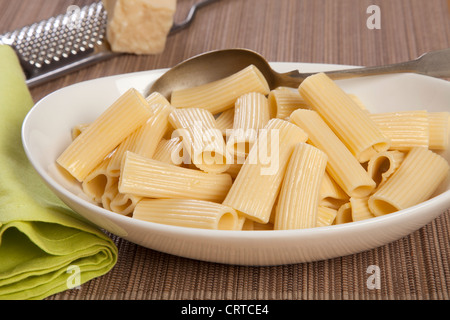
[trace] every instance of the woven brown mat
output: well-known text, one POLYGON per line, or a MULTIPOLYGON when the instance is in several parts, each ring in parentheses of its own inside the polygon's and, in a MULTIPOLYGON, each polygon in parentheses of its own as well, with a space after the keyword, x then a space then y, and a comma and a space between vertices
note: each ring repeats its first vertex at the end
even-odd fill
POLYGON ((170 300, 174 299, 205 300, 261 300, 301 300, 342 300, 407 300, 412 299, 449 300, 450 270, 449 256, 450 252, 449 242, 450 212, 448 211, 433 222, 408 236, 387 245, 357 254, 333 259, 307 263, 265 267, 239 266, 210 263, 183 258, 151 250, 112 236, 119 249, 119 259, 117 265, 108 274, 84 284, 80 289, 73 289, 54 296, 49 299, 133 299, 170 300), (367 269, 373 265, 378 266, 381 276, 379 290, 367 284, 370 274, 367 269))
MULTIPOLYGON (((190 28, 168 38, 164 54, 152 56, 125 55, 90 67, 32 89, 33 99, 38 100, 53 91, 70 84, 99 77, 137 71, 169 67, 189 57, 209 50, 234 47, 243 47, 256 50, 271 61, 326 63, 369 66, 399 62, 415 58, 425 52, 450 47, 450 11, 446 0, 231 0, 223 0, 200 10, 190 28), (374 4, 381 8, 381 29, 368 29, 366 23, 369 16, 367 8, 374 4)), ((78 289, 69 290, 48 298, 49 300, 80 299, 275 299, 287 300, 308 299, 345 299, 386 300, 399 299, 448 300, 450 296, 450 211, 448 210, 434 221, 408 236, 387 245, 357 254, 323 261, 271 267, 253 267, 226 265, 190 260, 145 248, 111 235, 119 249, 119 261, 112 271, 83 285, 78 289), (369 275, 366 270, 372 265, 379 267, 381 278, 380 288, 371 289, 367 283, 369 275)), ((0 0, 0 34, 65 11, 69 5, 84 5, 91 2, 70 0, 58 1, 31 0, 19 1, 0 0)), ((198 0, 178 0, 177 19, 182 19, 190 6, 198 0)))

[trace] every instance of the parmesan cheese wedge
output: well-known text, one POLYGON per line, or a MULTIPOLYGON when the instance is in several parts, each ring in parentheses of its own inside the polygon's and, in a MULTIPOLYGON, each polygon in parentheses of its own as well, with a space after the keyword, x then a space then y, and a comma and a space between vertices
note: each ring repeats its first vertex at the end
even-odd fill
POLYGON ((176 0, 102 0, 108 15, 107 31, 106 35, 112 51, 137 54, 156 54, 160 53, 164 50, 168 34, 173 24, 173 19, 176 8, 176 0))

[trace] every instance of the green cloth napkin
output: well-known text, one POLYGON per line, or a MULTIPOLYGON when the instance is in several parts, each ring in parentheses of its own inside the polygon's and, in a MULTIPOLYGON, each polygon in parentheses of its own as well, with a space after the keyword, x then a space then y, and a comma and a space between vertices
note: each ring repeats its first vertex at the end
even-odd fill
POLYGON ((24 76, 17 57, 12 48, 5 45, 0 45, 0 300, 43 299, 56 293, 75 288, 82 290, 82 284, 111 270, 117 261, 117 248, 112 240, 100 230, 87 222, 72 211, 50 191, 32 167, 24 152, 21 141, 21 127, 23 119, 34 104, 26 84, 24 76))

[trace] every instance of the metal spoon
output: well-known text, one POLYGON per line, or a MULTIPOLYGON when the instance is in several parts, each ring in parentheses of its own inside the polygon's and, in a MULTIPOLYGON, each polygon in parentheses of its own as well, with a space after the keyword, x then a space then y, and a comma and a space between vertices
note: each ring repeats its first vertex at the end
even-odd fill
MULTIPOLYGON (((286 73, 279 73, 273 70, 264 57, 254 51, 247 49, 226 49, 212 51, 201 54, 184 61, 169 70, 164 74, 150 87, 149 94, 156 91, 169 98, 173 91, 181 89, 200 85, 226 77, 252 64, 256 66, 265 76, 271 89, 281 86, 298 87, 302 81, 313 73, 300 73, 297 69, 286 73)), ((450 48, 442 50, 429 52, 424 54, 416 59, 410 61, 382 66, 358 68, 326 72, 334 80, 354 77, 385 74, 390 73, 416 73, 430 76, 443 78, 450 77, 450 48)))

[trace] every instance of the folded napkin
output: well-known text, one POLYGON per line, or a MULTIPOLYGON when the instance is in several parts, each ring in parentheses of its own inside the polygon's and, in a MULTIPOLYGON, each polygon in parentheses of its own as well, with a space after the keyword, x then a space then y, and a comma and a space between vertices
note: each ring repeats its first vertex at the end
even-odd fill
POLYGON ((85 221, 72 211, 49 190, 31 166, 24 152, 21 141, 21 127, 23 119, 33 105, 17 56, 11 47, 0 44, 0 299, 7 300, 43 299, 53 294, 75 288, 82 290, 82 284, 111 270, 117 260, 117 248, 112 240, 99 229, 85 221))

